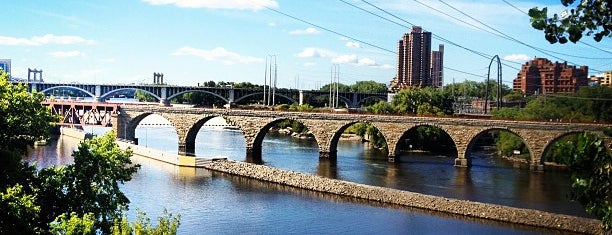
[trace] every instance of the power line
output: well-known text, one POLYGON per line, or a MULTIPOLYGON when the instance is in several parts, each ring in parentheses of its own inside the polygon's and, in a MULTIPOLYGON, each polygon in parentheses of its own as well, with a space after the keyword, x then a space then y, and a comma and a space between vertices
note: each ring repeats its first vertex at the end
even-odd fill
POLYGON ((307 21, 288 14, 272 8, 267 6, 263 6, 267 9, 273 11, 277 13, 293 19, 304 23, 324 30, 337 35, 348 38, 355 41, 374 47, 379 49, 385 51, 392 53, 397 53, 393 51, 373 44, 363 41, 347 35, 338 32, 321 26, 315 24, 307 21))
MULTIPOLYGON (((543 49, 539 48, 523 42, 498 30, 473 17, 466 13, 449 4, 442 0, 437 0, 440 2, 454 10, 471 19, 492 30, 504 36, 501 38, 504 38, 510 40, 540 52, 544 54, 555 58, 563 61, 564 59, 551 54, 549 53, 554 53, 562 55, 567 56, 585 59, 612 59, 612 58, 597 58, 577 56, 561 53, 543 49)), ((424 4, 418 1, 419 0, 413 0, 419 3, 424 5, 424 4)), ((570 62, 571 63, 577 65, 576 63, 570 62)))
MULTIPOLYGON (((583 44, 590 47, 607 53, 612 54, 612 52, 607 50, 602 49, 595 46, 594 46, 582 41, 579 41, 579 43, 583 44)), ((511 3, 505 0, 502 0, 503 2, 520 12, 521 12, 526 15, 530 15, 528 13, 522 10, 511 3)))
MULTIPOLYGON (((282 15, 290 18, 321 29, 334 34, 351 39, 352 40, 368 45, 393 54, 397 55, 397 52, 375 45, 341 33, 318 25, 299 18, 280 11, 266 6, 262 6, 267 9, 282 15)), ((445 41, 449 43, 473 52, 473 53, 478 54, 485 58, 489 59, 493 56, 487 56, 486 54, 479 52, 466 48, 447 40, 440 37, 440 41, 445 41)), ((455 69, 451 69, 451 70, 464 73, 465 74, 474 75, 468 72, 460 71, 455 69)), ((340 0, 350 5, 352 5, 342 0, 340 0)), ((402 27, 406 27, 403 24, 402 27)), ((449 68, 445 66, 444 68, 449 68)), ((519 70, 516 68, 513 69, 519 70)), ((408 23, 412 25, 414 24, 408 23)), ((514 67, 509 66, 512 68, 514 67)), ((477 75, 476 75, 476 76, 481 77, 477 75)))
MULTIPOLYGON (((489 60, 494 57, 488 54, 471 49, 463 46, 459 44, 442 37, 432 32, 432 36, 437 39, 460 48, 487 59, 489 60)), ((346 4, 361 10, 378 17, 399 25, 403 27, 407 27, 406 26, 379 15, 373 12, 355 5, 347 2, 344 0, 339 0, 346 4)), ((407 21, 399 17, 394 14, 387 11, 365 0, 361 1, 391 16, 412 26, 416 26, 414 24, 407 21)), ((517 68, 504 63, 503 65, 516 70, 521 70, 517 68)), ((517 64, 521 64, 513 61, 504 60, 504 61, 517 64)))

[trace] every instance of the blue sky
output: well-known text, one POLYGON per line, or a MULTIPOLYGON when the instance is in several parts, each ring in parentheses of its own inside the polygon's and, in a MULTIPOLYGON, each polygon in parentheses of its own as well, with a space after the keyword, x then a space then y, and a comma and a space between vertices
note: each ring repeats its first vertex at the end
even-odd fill
POLYGON ((445 84, 467 80, 483 81, 490 61, 463 48, 504 58, 503 81, 510 86, 521 64, 534 57, 546 57, 554 61, 567 61, 571 64, 589 65, 591 76, 612 69, 612 41, 608 37, 599 42, 584 37, 584 43, 550 44, 544 39, 542 32, 531 28, 526 11, 533 6, 549 6, 550 10, 560 12, 564 10, 557 0, 534 1, 490 0, 383 0, 316 0, 306 1, 284 0, 64 0, 29 0, 4 3, 5 9, 0 16, 3 28, 0 32, 0 58, 12 60, 12 76, 26 78, 28 68, 42 69, 45 81, 92 83, 151 83, 153 72, 164 73, 165 82, 176 85, 195 85, 209 80, 220 81, 249 82, 263 84, 266 59, 270 55, 275 55, 278 69, 278 87, 314 89, 329 82, 332 64, 339 64, 341 83, 350 84, 364 80, 372 80, 388 84, 395 75, 397 43, 404 33, 409 32, 410 24, 418 25, 434 34, 433 50, 441 43, 445 44, 445 84), (498 36, 474 19, 522 42, 518 43, 498 36), (359 9, 355 5, 397 22, 393 23, 359 9), (404 20, 400 20, 371 6, 376 6, 404 20), (453 43, 443 42, 435 38, 442 38, 453 43))

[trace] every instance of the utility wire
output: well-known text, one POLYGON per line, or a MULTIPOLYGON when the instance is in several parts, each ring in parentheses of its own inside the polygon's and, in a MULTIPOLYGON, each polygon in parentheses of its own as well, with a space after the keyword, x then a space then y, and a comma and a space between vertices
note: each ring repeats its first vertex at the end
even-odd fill
MULTIPOLYGON (((481 52, 468 48, 449 40, 438 35, 432 32, 432 36, 437 39, 441 41, 455 46, 480 56, 489 60, 493 58, 494 56, 481 52)), ((355 5, 347 2, 344 0, 339 0, 346 4, 361 10, 378 17, 407 28, 407 26, 398 23, 385 17, 379 15, 373 12, 355 5)), ((414 24, 407 21, 401 18, 396 15, 385 10, 365 0, 361 1, 365 3, 376 9, 385 13, 391 16, 412 26, 416 26, 414 24)), ((505 63, 501 63, 505 66, 516 70, 521 70, 505 63)), ((504 61, 517 64, 522 64, 517 62, 505 60, 504 61)))
MULTIPOLYGON (((321 29, 334 34, 351 39, 352 40, 368 45, 393 54, 397 55, 397 52, 369 43, 347 35, 341 33, 315 24, 299 18, 280 11, 267 6, 262 6, 267 9, 287 17, 304 23, 321 29)), ((472 50, 461 46, 445 39, 441 38, 440 40, 445 41, 449 43, 473 52, 474 53, 488 59, 492 58, 494 56, 489 56, 483 53, 472 50)), ((476 75, 468 72, 462 71, 456 69, 452 69, 445 66, 445 68, 462 73, 472 75, 472 76, 483 77, 483 76, 476 75)), ((352 5, 342 0, 340 0, 350 5, 352 5)), ((402 27, 406 26, 400 24, 402 27)), ((519 70, 516 67, 515 69, 519 70)), ((412 25, 414 24, 408 23, 412 25)))
POLYGON ((338 32, 318 25, 296 17, 280 11, 267 6, 263 6, 267 9, 273 11, 277 13, 293 19, 304 23, 324 30, 337 35, 348 38, 355 41, 374 47, 384 51, 397 54, 393 51, 373 44, 363 41, 347 35, 338 32))
MULTIPOLYGON (((535 50, 540 52, 544 54, 560 60, 563 61, 568 61, 556 56, 549 53, 554 53, 562 55, 567 56, 585 59, 612 59, 612 58, 597 58, 577 56, 546 50, 530 45, 521 41, 502 32, 492 27, 477 19, 449 4, 442 0, 438 0, 438 1, 454 10, 467 17, 494 31, 505 37, 501 38, 505 38, 535 50)), ((424 4, 417 0, 413 0, 419 3, 424 4)), ((571 62, 569 63, 573 64, 578 65, 575 63, 571 62)))
MULTIPOLYGON (((590 47, 607 53, 612 54, 612 51, 605 50, 592 45, 582 41, 579 41, 579 43, 583 44, 590 47)), ((525 15, 529 15, 528 13, 522 10, 511 3, 505 0, 502 0, 503 2, 520 12, 524 13, 525 15)))

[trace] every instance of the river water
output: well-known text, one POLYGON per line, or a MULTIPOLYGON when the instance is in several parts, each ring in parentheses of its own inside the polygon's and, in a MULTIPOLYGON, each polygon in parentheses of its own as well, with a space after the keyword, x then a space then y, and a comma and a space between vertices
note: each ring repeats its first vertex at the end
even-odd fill
MULTIPOLYGON (((482 233, 515 234, 546 233, 551 232, 532 228, 421 211, 411 210, 306 191, 200 169, 173 166, 141 157, 133 157, 134 161, 143 165, 132 180, 121 187, 131 201, 130 209, 139 208, 147 212, 151 218, 155 218, 166 208, 173 213, 181 213, 180 234, 285 234, 289 233, 310 234, 350 233, 355 234, 462 234, 482 233)), ((467 169, 454 168, 453 159, 442 156, 412 155, 401 156, 399 163, 388 163, 385 153, 358 142, 342 140, 338 145, 338 157, 336 162, 319 161, 316 142, 270 133, 265 137, 262 150, 263 164, 279 168, 361 183, 441 196, 513 206, 581 216, 585 216, 578 204, 568 200, 569 191, 569 176, 565 172, 551 170, 541 173, 534 173, 524 168, 519 168, 483 152, 476 152, 472 167, 467 169)), ((224 156, 234 160, 245 161, 246 144, 241 132, 208 127, 200 129, 196 142, 196 155, 205 157, 224 156)), ((37 161, 40 167, 70 163, 72 159, 70 155, 79 141, 68 137, 61 137, 50 141, 48 145, 34 148, 26 160, 37 161)), ((135 132, 141 145, 166 151, 176 152, 178 148, 178 137, 171 127, 157 126, 153 127, 139 126, 135 132)), ((86 127, 87 131, 100 134, 108 129, 86 127)))

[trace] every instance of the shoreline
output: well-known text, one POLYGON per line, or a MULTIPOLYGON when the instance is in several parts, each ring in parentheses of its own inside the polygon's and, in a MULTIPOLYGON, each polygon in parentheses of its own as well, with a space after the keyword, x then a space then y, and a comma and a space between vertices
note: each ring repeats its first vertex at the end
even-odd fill
POLYGON ((225 160, 220 160, 207 163, 203 167, 210 170, 259 180, 313 191, 332 194, 382 203, 397 205, 412 208, 422 209, 482 219, 505 222, 514 224, 530 226, 561 231, 592 234, 603 234, 604 232, 601 226, 601 222, 597 220, 530 209, 517 208, 492 204, 440 197, 400 190, 362 184, 328 178, 248 163, 225 160))

